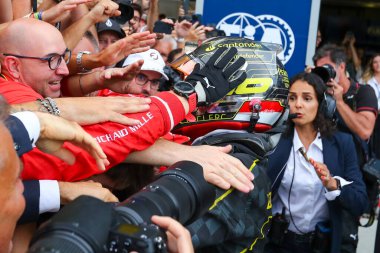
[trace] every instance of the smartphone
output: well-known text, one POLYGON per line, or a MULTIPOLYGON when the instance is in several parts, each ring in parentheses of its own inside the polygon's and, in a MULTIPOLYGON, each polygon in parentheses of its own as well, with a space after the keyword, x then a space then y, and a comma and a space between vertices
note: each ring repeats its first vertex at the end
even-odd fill
POLYGON ((226 36, 225 32, 222 30, 214 29, 214 30, 206 32, 206 38, 210 38, 222 36, 226 36))
POLYGON ((180 22, 184 20, 188 20, 187 21, 192 23, 193 24, 197 22, 199 23, 199 26, 202 22, 202 15, 198 14, 194 14, 191 16, 185 15, 187 16, 182 16, 178 17, 178 22, 180 22))
POLYGON ((165 22, 158 20, 160 21, 156 21, 153 28, 153 32, 158 33, 171 34, 174 28, 174 26, 165 22))

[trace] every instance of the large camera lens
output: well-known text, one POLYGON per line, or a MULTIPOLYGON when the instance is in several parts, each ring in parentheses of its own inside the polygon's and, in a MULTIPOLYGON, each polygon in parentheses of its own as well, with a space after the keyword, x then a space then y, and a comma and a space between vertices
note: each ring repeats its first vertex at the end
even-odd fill
POLYGON ((110 231, 120 224, 129 224, 138 225, 142 223, 150 223, 152 215, 170 216, 184 224, 189 223, 205 213, 211 205, 215 198, 215 187, 206 182, 203 176, 203 168, 194 162, 184 161, 173 165, 155 181, 116 207, 112 204, 107 203, 89 196, 82 196, 66 206, 50 220, 40 228, 32 240, 28 253, 84 253, 103 252, 108 241, 110 231))
POLYGON ((161 174, 157 180, 145 187, 140 191, 123 202, 115 209, 122 218, 124 222, 137 225, 145 222, 149 222, 152 215, 156 215, 169 216, 174 218, 183 224, 188 224, 197 219, 200 215, 205 213, 211 205, 215 198, 215 188, 204 180, 203 174, 203 170, 201 166, 193 162, 187 161, 182 161, 171 166, 168 170, 161 174))
POLYGON ((324 82, 327 83, 330 79, 334 79, 336 77, 336 73, 334 67, 329 64, 325 64, 319 67, 315 67, 312 71, 312 73, 314 73, 321 77, 324 82))
POLYGON ((107 242, 109 231, 113 224, 113 220, 115 215, 114 206, 92 197, 86 196, 81 196, 65 207, 50 220, 39 229, 33 238, 30 245, 29 253, 86 253, 103 252, 103 247, 107 242))

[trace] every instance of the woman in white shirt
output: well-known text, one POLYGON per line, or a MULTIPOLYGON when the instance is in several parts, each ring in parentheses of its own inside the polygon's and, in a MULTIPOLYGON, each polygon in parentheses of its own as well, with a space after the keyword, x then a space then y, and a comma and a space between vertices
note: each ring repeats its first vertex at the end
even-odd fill
MULTIPOLYGON (((335 253, 342 252, 344 230, 342 225, 349 220, 342 220, 343 210, 347 210, 351 217, 357 217, 361 215, 368 204, 365 188, 359 169, 353 140, 350 135, 335 131, 326 106, 326 86, 318 76, 312 73, 300 73, 292 79, 289 90, 288 101, 290 112, 293 117, 288 122, 288 128, 282 136, 274 152, 269 156, 267 173, 272 182, 273 209, 272 207, 273 219, 269 235, 270 241, 266 248, 266 253, 310 253, 314 252, 335 253)), ((356 238, 353 244, 357 243, 356 238)))

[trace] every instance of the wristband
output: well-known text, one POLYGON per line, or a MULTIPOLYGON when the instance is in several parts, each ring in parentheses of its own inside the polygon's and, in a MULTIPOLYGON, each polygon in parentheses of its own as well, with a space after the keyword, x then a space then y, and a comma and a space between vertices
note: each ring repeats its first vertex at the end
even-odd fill
POLYGON ((39 11, 38 14, 38 20, 41 20, 42 22, 42 11, 39 11))
POLYGON ((83 66, 82 61, 83 54, 84 54, 88 55, 92 53, 88 51, 80 51, 77 55, 76 60, 77 66, 79 73, 85 73, 90 71, 92 69, 87 69, 83 66))
POLYGON ((190 122, 194 122, 196 118, 195 117, 192 113, 193 112, 196 110, 197 106, 197 95, 198 94, 194 93, 188 96, 189 112, 186 116, 185 119, 189 121, 190 122))

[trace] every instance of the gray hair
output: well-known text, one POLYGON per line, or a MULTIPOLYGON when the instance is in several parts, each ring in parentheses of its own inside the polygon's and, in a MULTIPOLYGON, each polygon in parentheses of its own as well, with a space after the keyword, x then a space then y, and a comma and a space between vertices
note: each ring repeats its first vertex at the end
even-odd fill
POLYGON ((337 65, 339 65, 343 63, 347 63, 347 56, 343 48, 338 46, 334 44, 325 44, 325 45, 318 49, 313 57, 313 60, 314 64, 320 59, 327 56, 328 57, 337 65))

